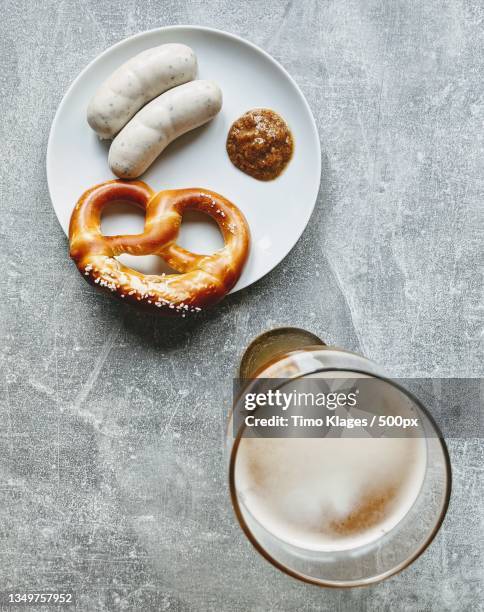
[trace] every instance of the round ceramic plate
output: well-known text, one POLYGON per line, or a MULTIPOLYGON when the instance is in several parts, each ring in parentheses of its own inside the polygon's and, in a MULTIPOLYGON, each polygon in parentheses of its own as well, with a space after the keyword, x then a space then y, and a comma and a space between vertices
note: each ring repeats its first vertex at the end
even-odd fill
MULTIPOLYGON (((256 46, 234 35, 208 28, 189 26, 172 26, 145 32, 126 39, 106 50, 83 70, 65 94, 52 124, 47 151, 47 179, 52 202, 59 221, 66 233, 71 213, 78 198, 87 188, 114 177, 107 164, 109 142, 99 140, 85 120, 88 102, 98 87, 118 66, 145 49, 169 42, 183 43, 193 48, 198 58, 199 78, 217 81, 223 92, 223 109, 211 123, 174 140, 141 178, 155 190, 195 187, 203 187, 220 193, 239 207, 248 219, 252 238, 249 260, 234 291, 244 288, 264 276, 284 258, 296 243, 308 222, 316 201, 320 182, 321 162, 319 138, 314 120, 305 98, 292 78, 273 58, 256 46), (246 111, 257 107, 271 108, 285 118, 294 136, 295 148, 293 157, 285 171, 276 180, 268 182, 257 181, 235 168, 228 158, 225 147, 227 133, 233 121, 246 111)), ((211 253, 223 244, 215 224, 204 215, 185 214, 179 241, 181 245, 195 252, 211 253)), ((102 229, 107 235, 143 232, 143 215, 134 208, 120 203, 110 208, 103 218, 102 229)), ((123 255, 119 258, 126 264, 146 273, 157 273, 164 269, 163 263, 155 256, 137 257, 123 255)))

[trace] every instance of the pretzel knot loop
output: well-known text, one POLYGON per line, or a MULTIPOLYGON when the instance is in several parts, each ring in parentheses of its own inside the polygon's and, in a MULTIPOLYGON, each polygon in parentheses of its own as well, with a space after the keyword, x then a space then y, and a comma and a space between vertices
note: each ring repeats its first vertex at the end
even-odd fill
POLYGON ((166 314, 185 315, 216 303, 226 295, 239 279, 247 258, 250 239, 248 225, 243 215, 236 206, 217 193, 197 188, 161 191, 156 193, 146 184, 140 181, 110 180, 87 190, 78 201, 72 215, 69 228, 70 254, 84 278, 90 283, 128 302, 166 314), (225 243, 224 247, 211 255, 201 255, 190 252, 176 244, 184 210, 197 210, 209 215, 217 222, 225 243), (142 234, 106 236, 101 233, 101 218, 103 207, 116 200, 128 201, 145 210, 145 226, 142 234), (155 254, 164 259, 178 274, 146 275, 124 265, 115 258, 122 253, 137 255, 155 254))

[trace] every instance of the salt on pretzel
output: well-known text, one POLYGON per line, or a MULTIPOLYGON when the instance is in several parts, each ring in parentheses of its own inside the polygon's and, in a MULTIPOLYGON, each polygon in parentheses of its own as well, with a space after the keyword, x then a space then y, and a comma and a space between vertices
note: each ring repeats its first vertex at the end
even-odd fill
POLYGON ((80 198, 72 214, 69 230, 70 254, 84 278, 90 283, 128 302, 165 314, 177 314, 183 316, 215 304, 227 294, 239 279, 248 255, 250 238, 248 226, 244 216, 236 206, 217 193, 199 188, 160 191, 156 194, 145 182, 135 181, 110 180, 87 190, 80 198), (211 255, 201 255, 190 252, 176 244, 184 210, 197 210, 209 215, 217 222, 225 242, 224 247, 211 255), (128 201, 145 210, 145 226, 142 234, 106 236, 101 233, 102 209, 112 201, 128 201), (155 254, 163 258, 178 274, 146 275, 124 265, 115 258, 122 253, 137 255, 155 254))

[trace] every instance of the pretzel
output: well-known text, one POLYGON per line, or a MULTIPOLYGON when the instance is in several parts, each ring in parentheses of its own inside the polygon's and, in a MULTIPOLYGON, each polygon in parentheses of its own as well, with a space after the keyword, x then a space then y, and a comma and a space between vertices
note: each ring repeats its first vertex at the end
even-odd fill
POLYGON ((243 215, 236 206, 217 193, 198 188, 160 191, 156 194, 145 182, 135 181, 110 180, 88 189, 80 198, 72 214, 69 230, 70 254, 80 272, 88 282, 128 302, 165 314, 177 314, 183 317, 220 301, 238 281, 247 258, 250 239, 248 225, 243 215), (225 243, 224 247, 211 255, 201 255, 190 252, 176 244, 184 210, 202 211, 217 221, 225 243), (136 235, 104 236, 100 228, 102 209, 115 200, 129 201, 146 211, 144 232, 136 235), (124 265, 115 258, 122 253, 137 255, 155 254, 163 258, 178 274, 145 275, 124 265))

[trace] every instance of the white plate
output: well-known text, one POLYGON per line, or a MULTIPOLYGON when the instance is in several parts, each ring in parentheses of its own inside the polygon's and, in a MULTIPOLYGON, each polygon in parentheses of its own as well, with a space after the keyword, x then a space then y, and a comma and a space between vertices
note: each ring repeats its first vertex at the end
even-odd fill
MULTIPOLYGON (((51 128, 47 152, 47 178, 51 199, 62 228, 67 233, 71 212, 79 196, 89 187, 113 177, 107 163, 108 142, 99 140, 86 121, 86 108, 89 100, 103 80, 116 68, 131 57, 148 48, 169 42, 181 42, 193 48, 198 58, 199 77, 216 81, 222 89, 224 101, 222 111, 210 124, 183 136, 170 145, 141 178, 156 190, 193 187, 204 187, 220 193, 238 206, 247 217, 252 237, 250 258, 234 291, 244 288, 268 273, 288 254, 299 238, 308 222, 316 201, 320 182, 321 162, 319 138, 313 116, 301 91, 289 75, 273 58, 256 46, 234 35, 213 29, 191 26, 172 26, 144 32, 124 40, 105 51, 84 69, 69 88, 58 109, 51 128), (232 122, 245 112, 256 107, 268 107, 282 115, 292 130, 295 142, 294 156, 284 173, 274 181, 260 183, 232 166, 225 149, 226 136, 232 122)), ((209 253, 222 245, 217 228, 203 216, 186 214, 179 243, 193 251, 209 253)), ((141 232, 144 218, 132 208, 120 205, 115 214, 104 215, 102 228, 106 234, 141 232)), ((158 258, 122 255, 120 260, 146 273, 155 273, 163 268, 158 258)))

